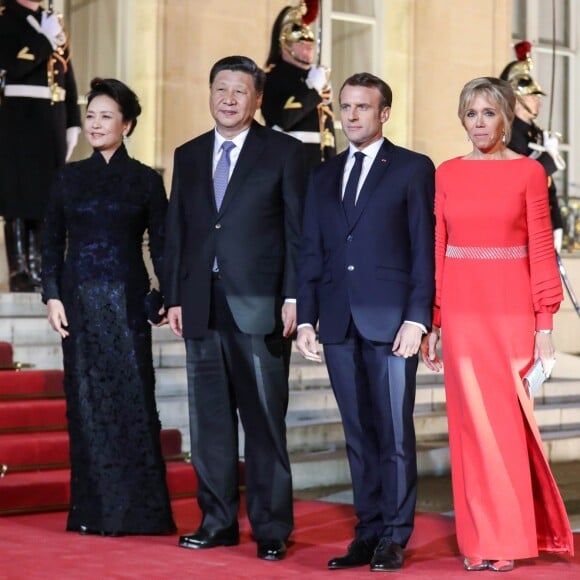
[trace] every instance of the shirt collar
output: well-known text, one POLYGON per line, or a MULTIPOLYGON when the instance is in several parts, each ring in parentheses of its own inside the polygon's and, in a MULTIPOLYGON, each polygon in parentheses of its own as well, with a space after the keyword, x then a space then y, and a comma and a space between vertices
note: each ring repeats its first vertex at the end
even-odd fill
POLYGON ((225 139, 218 131, 216 127, 214 130, 214 154, 216 154, 220 149, 225 141, 232 141, 235 145, 239 152, 242 147, 249 133, 250 127, 249 127, 231 139, 225 139))
POLYGON ((372 160, 374 160, 383 144, 385 138, 381 138, 361 150, 357 149, 351 142, 349 145, 349 150, 348 155, 349 159, 354 156, 357 151, 361 151, 363 153, 372 160))

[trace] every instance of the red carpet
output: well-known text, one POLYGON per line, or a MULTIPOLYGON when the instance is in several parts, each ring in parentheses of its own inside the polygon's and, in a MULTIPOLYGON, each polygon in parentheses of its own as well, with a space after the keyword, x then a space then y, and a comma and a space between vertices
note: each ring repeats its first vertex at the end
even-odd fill
MULTIPOLYGON (((267 562, 256 559, 255 544, 250 538, 248 521, 244 517, 241 521, 242 538, 240 546, 199 551, 177 548, 177 536, 104 538, 93 536, 86 536, 64 531, 66 516, 65 512, 7 517, 0 519, 0 578, 8 580, 97 579, 203 579, 212 580, 300 578, 308 579, 331 578, 335 580, 350 580, 377 577, 366 568, 331 572, 326 570, 326 560, 342 553, 351 538, 354 519, 352 507, 320 502, 296 501, 295 506, 296 527, 286 560, 279 562, 267 562)), ((427 578, 466 579, 466 573, 456 549, 453 520, 442 515, 422 513, 417 516, 416 530, 406 552, 407 558, 403 572, 389 574, 389 578, 427 578)), ((580 577, 580 555, 574 558, 544 555, 537 559, 521 561, 506 578, 511 579, 565 580, 580 577)), ((181 533, 191 531, 200 520, 195 500, 186 499, 173 502, 176 521, 181 533)), ((491 572, 480 572, 474 580, 481 580, 496 576, 491 572)), ((580 553, 580 539, 575 535, 576 551, 580 553)))
MULTIPOLYGON (((0 516, 15 514, 67 509, 70 495, 69 442, 66 426, 66 405, 63 392, 63 372, 59 370, 0 370, 0 464, 7 466, 8 471, 6 477, 0 479, 0 516)), ((183 461, 181 432, 175 428, 161 431, 161 444, 167 467, 167 481, 172 500, 194 496, 198 485, 191 465, 183 461)), ((12 364, 13 349, 9 343, 0 342, 0 367, 12 364)), ((2 556, 0 552, 0 578, 2 578, 2 556)))

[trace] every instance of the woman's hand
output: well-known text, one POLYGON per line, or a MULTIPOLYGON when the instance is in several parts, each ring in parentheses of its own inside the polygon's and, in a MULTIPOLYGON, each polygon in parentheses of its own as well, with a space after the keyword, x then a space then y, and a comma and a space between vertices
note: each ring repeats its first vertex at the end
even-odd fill
POLYGON ((548 378, 550 376, 555 360, 555 348, 553 344, 552 335, 547 333, 537 332, 535 337, 534 360, 539 359, 541 360, 544 372, 548 378))
POLYGON ((59 334, 63 339, 69 336, 69 332, 65 329, 68 327, 68 323, 63 303, 57 299, 49 299, 47 302, 47 315, 48 321, 53 330, 59 334))
POLYGON ((439 327, 433 326, 431 332, 424 336, 421 343, 420 350, 423 362, 431 371, 439 372, 443 367, 443 360, 437 355, 437 343, 439 342, 440 332, 439 327))

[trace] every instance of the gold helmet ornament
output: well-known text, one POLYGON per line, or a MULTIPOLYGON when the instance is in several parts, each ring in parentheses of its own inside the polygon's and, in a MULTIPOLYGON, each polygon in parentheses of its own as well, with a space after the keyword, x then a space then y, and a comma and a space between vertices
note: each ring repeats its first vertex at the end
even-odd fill
POLYGON ((545 95, 540 86, 531 75, 533 67, 533 61, 531 57, 531 43, 527 41, 522 41, 513 46, 518 60, 510 63, 506 66, 500 76, 500 78, 507 81, 511 84, 516 96, 522 96, 538 94, 545 95))
POLYGON ((279 35, 279 39, 280 45, 287 47, 293 43, 301 41, 314 41, 315 37, 313 32, 309 25, 316 20, 318 12, 318 0, 301 0, 297 6, 291 6, 284 9, 284 16, 282 17, 279 35))

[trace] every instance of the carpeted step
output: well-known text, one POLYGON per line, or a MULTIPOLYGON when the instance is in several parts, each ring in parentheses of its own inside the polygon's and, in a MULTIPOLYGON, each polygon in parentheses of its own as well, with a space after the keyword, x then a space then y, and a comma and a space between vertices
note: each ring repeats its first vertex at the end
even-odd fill
MULTIPOLYGON (((63 431, 43 431, 20 433, 8 433, 0 434, 0 463, 7 465, 10 472, 27 471, 43 469, 56 469, 69 466, 69 443, 68 432, 63 431)), ((181 442, 181 432, 175 428, 161 431, 161 443, 163 455, 167 459, 182 459, 181 442)))
POLYGON ((7 342, 0 342, 0 368, 8 366, 13 363, 13 352, 12 345, 7 342))
POLYGON ((28 397, 47 397, 62 396, 63 390, 63 370, 33 370, 13 371, 7 370, 0 372, 0 399, 10 399, 28 397))
POLYGON ((6 400, 0 400, 0 434, 8 432, 22 432, 46 430, 66 430, 66 401, 62 398, 58 399, 6 400))
MULTIPOLYGON (((70 499, 70 471, 66 469, 14 473, 9 472, 4 478, 0 479, 0 516, 34 512, 67 510, 70 499)), ((166 464, 167 470, 167 481, 171 499, 177 499, 187 497, 194 497, 197 489, 197 482, 192 466, 182 461, 171 461, 166 464)))
POLYGON ((0 435, 0 454, 1 462, 7 465, 10 470, 22 470, 65 467, 69 461, 69 443, 67 431, 20 433, 9 433, 0 435))

